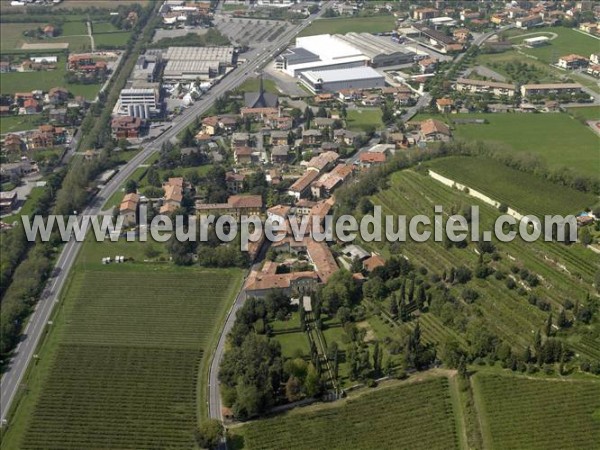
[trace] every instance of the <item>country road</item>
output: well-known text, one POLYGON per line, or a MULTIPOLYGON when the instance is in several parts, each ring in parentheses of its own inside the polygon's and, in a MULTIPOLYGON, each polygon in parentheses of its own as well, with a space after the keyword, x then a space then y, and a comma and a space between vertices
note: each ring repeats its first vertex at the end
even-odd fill
MULTIPOLYGON (((195 120, 197 116, 206 112, 213 104, 215 99, 243 83, 246 79, 253 77, 256 70, 260 69, 293 38, 323 12, 323 8, 319 13, 309 17, 304 21, 264 47, 250 50, 246 56, 247 62, 235 69, 196 103, 174 119, 172 127, 156 139, 144 145, 141 151, 125 165, 118 172, 98 193, 91 204, 82 213, 86 215, 97 215, 108 198, 118 191, 124 183, 143 162, 160 149, 162 145, 178 135, 186 127, 195 120)), ((0 382, 0 423, 4 426, 8 425, 8 414, 22 382, 27 369, 44 334, 54 306, 59 300, 62 288, 70 273, 82 244, 73 240, 65 244, 56 263, 54 273, 58 274, 49 280, 44 291, 28 321, 21 340, 0 382)))

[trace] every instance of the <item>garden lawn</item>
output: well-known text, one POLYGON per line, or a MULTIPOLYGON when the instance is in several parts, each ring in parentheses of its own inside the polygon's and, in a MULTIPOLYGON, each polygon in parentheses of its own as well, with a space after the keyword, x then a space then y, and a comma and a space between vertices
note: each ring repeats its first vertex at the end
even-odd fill
POLYGON ((367 131, 370 127, 375 127, 375 129, 379 129, 383 127, 383 123, 381 119, 382 115, 382 111, 378 108, 367 108, 363 109, 348 109, 346 121, 349 129, 355 131, 367 131))
POLYGON ((8 116, 0 117, 0 134, 29 130, 37 128, 37 126, 46 123, 42 119, 42 115, 23 115, 19 116, 8 116))

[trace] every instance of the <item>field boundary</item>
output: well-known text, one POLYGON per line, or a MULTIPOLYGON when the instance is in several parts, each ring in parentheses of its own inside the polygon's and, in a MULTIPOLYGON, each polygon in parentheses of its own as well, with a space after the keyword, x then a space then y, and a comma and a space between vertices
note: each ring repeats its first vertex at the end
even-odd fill
MULTIPOLYGON (((428 175, 435 180, 449 187, 458 189, 473 197, 478 199, 491 206, 497 208, 501 205, 501 203, 482 193, 472 188, 442 175, 428 168, 428 175)), ((509 206, 506 212, 520 221, 524 216, 520 213, 509 206)))

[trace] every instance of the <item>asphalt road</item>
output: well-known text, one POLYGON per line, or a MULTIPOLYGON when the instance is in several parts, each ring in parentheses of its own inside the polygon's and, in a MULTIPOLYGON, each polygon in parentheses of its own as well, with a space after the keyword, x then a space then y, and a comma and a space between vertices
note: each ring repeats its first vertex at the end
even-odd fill
MULTIPOLYGON (((261 68, 293 38, 304 28, 324 12, 323 8, 319 13, 308 18, 302 23, 283 34, 276 40, 261 48, 251 50, 246 56, 248 61, 234 70, 196 103, 174 119, 172 127, 155 140, 144 145, 142 150, 124 166, 119 171, 98 193, 91 205, 84 210, 83 214, 94 215, 98 214, 106 200, 112 196, 132 174, 139 165, 161 148, 162 144, 173 138, 199 115, 207 111, 213 104, 215 99, 243 83, 246 79, 255 76, 254 72, 261 68)), ((21 340, 0 382, 0 422, 4 427, 7 423, 8 413, 29 364, 42 337, 45 333, 54 305, 58 301, 60 292, 75 261, 82 244, 73 240, 65 244, 55 266, 55 277, 49 280, 44 291, 28 321, 21 340)))

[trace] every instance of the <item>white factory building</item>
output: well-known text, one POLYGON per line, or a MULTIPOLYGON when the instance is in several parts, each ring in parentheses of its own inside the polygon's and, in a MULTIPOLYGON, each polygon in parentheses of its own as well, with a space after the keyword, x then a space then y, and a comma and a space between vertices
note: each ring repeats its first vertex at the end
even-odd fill
POLYGON ((344 89, 366 89, 381 88, 385 86, 385 77, 371 67, 360 67, 320 71, 305 71, 300 74, 300 81, 309 89, 314 93, 325 92, 337 92, 344 89))
POLYGON ((148 118, 160 112, 160 97, 159 90, 155 88, 129 88, 121 90, 118 105, 118 114, 123 115, 137 117, 144 119, 148 118))
POLYGON ((166 53, 162 56, 167 62, 163 74, 163 80, 167 82, 192 81, 197 79, 206 80, 214 78, 224 73, 227 67, 231 67, 234 63, 235 55, 234 47, 228 46, 222 46, 220 47, 169 47, 166 53))
POLYGON ((295 47, 288 49, 277 58, 276 63, 279 69, 291 76, 296 77, 303 71, 319 71, 345 69, 370 65, 374 67, 389 66, 410 63, 414 62, 414 53, 385 37, 375 36, 369 33, 349 33, 345 35, 333 35, 327 34, 297 38, 295 47))

